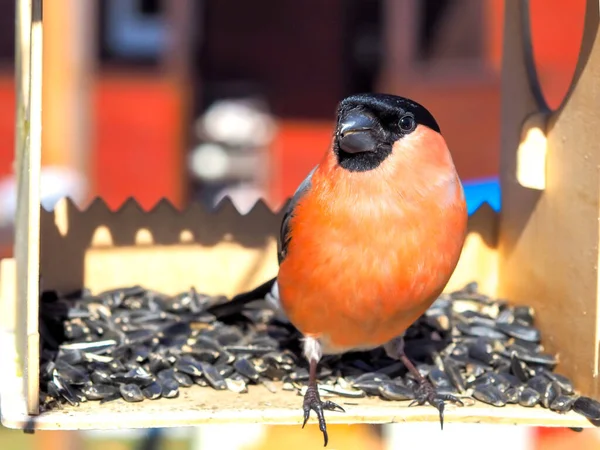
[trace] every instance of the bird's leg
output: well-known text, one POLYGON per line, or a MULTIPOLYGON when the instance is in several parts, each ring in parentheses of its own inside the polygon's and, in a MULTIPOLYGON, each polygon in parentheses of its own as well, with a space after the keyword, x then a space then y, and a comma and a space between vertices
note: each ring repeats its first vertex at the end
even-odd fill
POLYGON ((419 385, 416 394, 416 399, 408 406, 412 406, 415 404, 422 405, 426 402, 437 408, 439 412, 441 427, 443 431, 443 426, 445 401, 449 401, 464 406, 463 402, 458 398, 450 394, 439 393, 429 380, 422 376, 421 374, 407 356, 404 349, 404 338, 401 336, 385 344, 384 348, 388 356, 400 360, 415 378, 419 385))
POLYGON ((304 397, 303 406, 304 416, 303 429, 309 418, 311 409, 316 412, 320 430, 322 431, 324 438, 324 446, 327 446, 328 441, 328 437, 324 415, 324 410, 346 412, 342 407, 330 401, 323 402, 320 398, 318 390, 317 379, 317 367, 322 355, 321 343, 315 338, 307 337, 304 341, 304 354, 309 362, 309 378, 308 387, 304 397))

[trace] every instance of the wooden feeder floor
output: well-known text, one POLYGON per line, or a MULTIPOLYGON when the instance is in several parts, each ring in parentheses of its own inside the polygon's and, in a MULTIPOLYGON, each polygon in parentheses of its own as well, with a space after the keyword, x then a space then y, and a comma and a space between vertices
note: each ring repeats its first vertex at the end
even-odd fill
MULTIPOLYGON (((42 413, 38 416, 29 416, 26 412, 26 403, 22 393, 23 379, 18 375, 16 358, 7 351, 0 353, 2 368, 0 375, 0 410, 2 414, 2 424, 8 428, 46 430, 120 429, 193 426, 202 424, 247 423, 300 425, 302 421, 302 398, 298 393, 280 390, 274 394, 261 385, 250 385, 248 393, 238 394, 228 391, 216 391, 210 388, 197 386, 180 389, 179 398, 171 399, 145 400, 138 403, 128 403, 123 400, 118 400, 101 405, 96 401, 85 402, 76 407, 70 406, 42 413)), ((591 423, 581 416, 573 412, 562 415, 539 407, 529 408, 513 405, 497 408, 475 401, 472 405, 468 398, 464 407, 448 405, 445 412, 445 424, 460 423, 479 423, 558 427, 593 427, 591 423)), ((345 409, 346 413, 326 412, 326 420, 331 424, 430 422, 439 425, 438 411, 430 406, 420 406, 408 407, 409 401, 395 402, 373 398, 351 399, 337 397, 333 399, 345 409)), ((7 349, 14 348, 14 335, 4 332, 0 344, 0 348, 7 349)), ((309 422, 316 421, 313 413, 309 422)))
MULTIPOLYGON (((302 397, 295 392, 283 391, 277 382, 278 393, 271 393, 262 385, 249 385, 249 393, 239 394, 228 391, 216 391, 211 388, 196 386, 180 389, 179 398, 150 400, 134 403, 117 400, 101 405, 98 400, 85 402, 76 407, 68 406, 33 416, 26 414, 26 402, 22 392, 23 380, 19 373, 16 353, 4 350, 0 355, 0 409, 3 425, 8 428, 46 430, 91 430, 194 426, 203 424, 248 423, 279 425, 300 425, 302 421, 302 397)), ((563 427, 593 427, 591 423, 580 415, 575 413, 559 414, 540 407, 527 408, 516 405, 493 407, 480 402, 467 399, 464 407, 448 404, 445 413, 445 424, 468 423, 507 424, 530 426, 563 427)), ((439 416, 436 409, 429 405, 408 407, 409 401, 394 402, 372 397, 353 399, 337 397, 332 399, 345 409, 346 413, 326 412, 327 423, 335 424, 430 422, 439 426, 439 416)), ((15 335, 3 329, 0 335, 0 349, 15 349, 15 335)), ((313 412, 309 423, 317 422, 313 412)))
MULTIPOLYGON (((3 417, 3 424, 10 428, 27 428, 61 430, 100 429, 118 429, 190 426, 211 423, 247 423, 300 425, 302 420, 302 398, 294 392, 281 391, 276 394, 271 393, 261 386, 251 386, 247 394, 238 394, 228 391, 215 391, 210 388, 195 386, 181 389, 177 399, 144 400, 138 403, 130 403, 120 400, 101 405, 96 401, 83 403, 77 407, 66 406, 61 410, 50 411, 33 418, 24 414, 14 414, 2 395, 2 410, 12 413, 3 417)), ((445 413, 445 423, 491 423, 536 426, 567 427, 591 427, 590 423, 576 413, 561 415, 539 407, 531 408, 509 405, 499 408, 491 407, 479 402, 469 406, 448 406, 445 413)), ((420 406, 408 407, 409 402, 387 402, 376 398, 352 399, 335 398, 336 402, 346 409, 346 413, 326 412, 326 418, 329 424, 429 422, 436 425, 439 421, 437 410, 430 406, 420 406)))

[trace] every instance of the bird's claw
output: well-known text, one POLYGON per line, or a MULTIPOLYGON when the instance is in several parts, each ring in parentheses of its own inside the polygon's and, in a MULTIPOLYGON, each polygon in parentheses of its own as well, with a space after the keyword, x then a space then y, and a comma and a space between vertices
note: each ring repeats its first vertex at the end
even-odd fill
POLYGON ((345 411, 342 407, 335 403, 330 401, 324 401, 326 402, 322 402, 322 406, 323 410, 336 411, 345 413, 345 411))
POLYGON ((328 441, 328 437, 325 419, 324 416, 324 410, 346 412, 343 408, 335 403, 330 401, 322 402, 316 388, 312 386, 309 386, 304 396, 303 406, 304 418, 302 429, 306 424, 310 415, 310 411, 312 410, 316 413, 319 425, 319 428, 323 434, 324 438, 324 445, 326 448, 328 441))
POLYGON ((418 387, 415 400, 409 404, 409 407, 416 405, 421 405, 428 403, 439 411, 441 429, 443 429, 445 402, 448 401, 464 407, 464 403, 459 398, 451 394, 437 392, 434 386, 428 380, 423 380, 418 387))

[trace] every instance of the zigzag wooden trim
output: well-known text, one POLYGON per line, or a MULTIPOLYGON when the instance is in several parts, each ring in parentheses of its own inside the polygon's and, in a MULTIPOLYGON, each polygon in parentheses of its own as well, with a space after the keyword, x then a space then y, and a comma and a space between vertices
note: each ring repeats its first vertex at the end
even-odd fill
POLYGON ((185 214, 190 210, 201 210, 207 214, 217 215, 222 211, 227 211, 234 210, 241 216, 246 216, 254 214, 257 210, 271 213, 276 215, 281 214, 291 199, 287 199, 278 209, 271 208, 267 202, 262 198, 257 200, 247 213, 243 213, 239 212, 230 196, 225 196, 214 208, 210 208, 199 202, 190 202, 187 206, 182 209, 176 208, 167 198, 161 198, 150 209, 144 209, 134 197, 128 197, 120 206, 115 209, 109 207, 102 197, 96 197, 84 206, 77 205, 71 197, 64 197, 58 200, 53 208, 48 209, 41 205, 42 212, 47 213, 52 213, 63 204, 66 204, 69 209, 83 214, 91 210, 99 209, 103 209, 112 214, 117 214, 132 207, 143 213, 154 213, 155 211, 170 210, 174 213, 181 214, 185 214))
MULTIPOLYGON (((282 214, 291 200, 291 198, 286 199, 278 209, 272 209, 266 201, 262 198, 258 199, 250 209, 245 213, 239 211, 229 196, 225 196, 214 208, 209 208, 199 202, 192 202, 182 209, 176 208, 167 198, 161 198, 155 205, 148 209, 144 209, 133 197, 129 197, 116 209, 111 209, 101 197, 95 197, 86 207, 81 207, 74 202, 71 197, 64 197, 58 200, 53 209, 47 209, 41 205, 41 212, 48 214, 54 214, 57 209, 64 205, 71 211, 81 214, 85 214, 91 211, 99 211, 104 210, 108 213, 113 214, 118 214, 131 208, 137 210, 142 214, 149 214, 164 213, 184 215, 191 211, 204 213, 208 215, 217 215, 225 211, 229 213, 233 210, 241 217, 251 216, 255 214, 263 214, 268 213, 276 215, 282 214)), ((487 207, 493 209, 489 202, 483 201, 471 215, 475 214, 481 207, 487 207)))

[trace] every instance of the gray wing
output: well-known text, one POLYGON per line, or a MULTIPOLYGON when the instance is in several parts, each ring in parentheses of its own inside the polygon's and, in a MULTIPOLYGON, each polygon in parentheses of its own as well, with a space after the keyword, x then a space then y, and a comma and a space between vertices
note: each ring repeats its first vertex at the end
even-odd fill
POLYGON ((283 218, 280 230, 279 248, 278 255, 279 265, 286 258, 287 250, 291 237, 288 235, 289 231, 289 224, 294 212, 296 206, 304 195, 311 187, 311 182, 313 174, 318 166, 315 166, 299 186, 287 206, 283 218))

